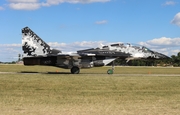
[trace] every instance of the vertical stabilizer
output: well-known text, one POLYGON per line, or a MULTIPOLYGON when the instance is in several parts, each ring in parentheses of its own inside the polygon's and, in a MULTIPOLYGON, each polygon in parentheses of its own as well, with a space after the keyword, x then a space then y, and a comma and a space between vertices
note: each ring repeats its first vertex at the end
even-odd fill
MULTIPOLYGON (((54 49, 53 51, 47 43, 46 43, 37 35, 28 27, 26 27, 22 29, 22 48, 24 52, 24 57, 33 56, 41 56, 54 53, 54 49)), ((62 51, 56 50, 55 54, 56 52, 56 54, 62 51)))

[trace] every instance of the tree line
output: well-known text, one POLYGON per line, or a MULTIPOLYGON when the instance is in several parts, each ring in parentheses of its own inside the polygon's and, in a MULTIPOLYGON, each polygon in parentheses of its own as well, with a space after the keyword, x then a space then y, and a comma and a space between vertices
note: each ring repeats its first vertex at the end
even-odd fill
POLYGON ((178 53, 176 54, 178 55, 172 55, 169 59, 157 60, 148 60, 150 59, 146 60, 140 60, 142 59, 138 60, 130 60, 129 62, 125 62, 127 61, 123 59, 119 59, 115 60, 114 64, 115 62, 115 65, 127 66, 125 65, 132 66, 169 66, 180 67, 180 52, 178 53))

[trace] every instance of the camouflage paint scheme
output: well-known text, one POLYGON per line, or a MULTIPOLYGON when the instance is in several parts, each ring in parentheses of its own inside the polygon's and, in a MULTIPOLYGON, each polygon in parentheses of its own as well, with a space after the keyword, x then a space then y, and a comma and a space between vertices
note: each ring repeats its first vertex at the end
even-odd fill
POLYGON ((103 66, 108 64, 112 62, 116 59, 119 58, 126 59, 127 61, 135 59, 164 59, 169 57, 165 55, 157 52, 155 52, 143 46, 137 46, 129 44, 118 43, 100 47, 101 48, 94 48, 82 50, 77 51, 77 53, 67 54, 62 54, 61 50, 51 49, 50 46, 46 43, 28 27, 26 27, 22 29, 22 48, 24 52, 24 56, 23 61, 24 59, 24 65, 46 65, 59 67, 69 69, 71 69, 71 73, 79 73, 80 68, 89 68, 99 66, 103 66))
MULTIPOLYGON (((36 56, 37 54, 40 55, 44 55, 51 54, 53 51, 54 50, 49 48, 51 47, 47 44, 38 36, 32 31, 27 27, 25 27, 24 29, 23 27, 22 34, 22 48, 24 52, 24 56, 26 57, 31 56, 36 56)), ((60 52, 59 50, 58 54, 60 52)))

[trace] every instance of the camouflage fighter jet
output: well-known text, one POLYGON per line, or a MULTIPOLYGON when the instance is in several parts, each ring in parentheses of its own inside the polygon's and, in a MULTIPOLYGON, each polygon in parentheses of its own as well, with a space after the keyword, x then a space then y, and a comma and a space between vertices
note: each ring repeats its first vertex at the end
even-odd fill
MULTIPOLYGON (((70 69, 71 73, 73 74, 77 74, 79 73, 81 68, 88 68, 104 66, 112 62, 118 58, 124 59, 128 61, 130 60, 139 59, 164 59, 169 57, 165 55, 151 50, 143 46, 135 46, 135 45, 119 43, 107 45, 108 46, 103 46, 100 48, 94 48, 82 50, 80 50, 75 53, 68 54, 64 54, 60 51, 62 50, 53 49, 46 43, 36 34, 28 27, 26 27, 22 29, 22 48, 24 53, 23 56, 24 65, 42 65, 53 66, 61 68, 70 69)), ((108 74, 112 74, 114 66, 112 66, 112 68, 107 71, 108 74)))

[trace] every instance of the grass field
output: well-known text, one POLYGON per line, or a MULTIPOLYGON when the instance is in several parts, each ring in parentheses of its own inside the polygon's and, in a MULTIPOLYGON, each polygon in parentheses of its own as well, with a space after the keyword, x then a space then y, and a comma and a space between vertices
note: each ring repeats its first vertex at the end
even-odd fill
MULTIPOLYGON (((180 74, 180 68, 178 67, 132 67, 126 66, 128 67, 124 67, 118 66, 120 67, 115 67, 115 74, 180 74)), ((68 69, 63 69, 54 67, 42 66, 32 66, 14 65, 1 65, 0 63, 0 72, 12 72, 33 73, 48 73, 46 72, 53 73, 70 73, 70 70, 68 69)), ((87 69, 81 69, 80 72, 81 70, 80 74, 106 74, 108 69, 112 68, 110 66, 108 67, 98 67, 87 69)))
POLYGON ((179 115, 180 111, 180 77, 180 73, 179 68, 170 68, 148 67, 117 67, 115 70, 115 74, 111 75, 107 75, 106 72, 109 67, 96 68, 81 70, 81 74, 76 75, 68 74, 70 70, 66 70, 52 67, 40 67, 38 66, 30 67, 19 65, 0 65, 0 72, 19 72, 17 73, 0 73, 0 114, 5 115, 32 115, 36 114, 41 115, 179 115), (164 75, 169 74, 169 77, 164 75), (155 73, 158 76, 154 76, 155 73))

